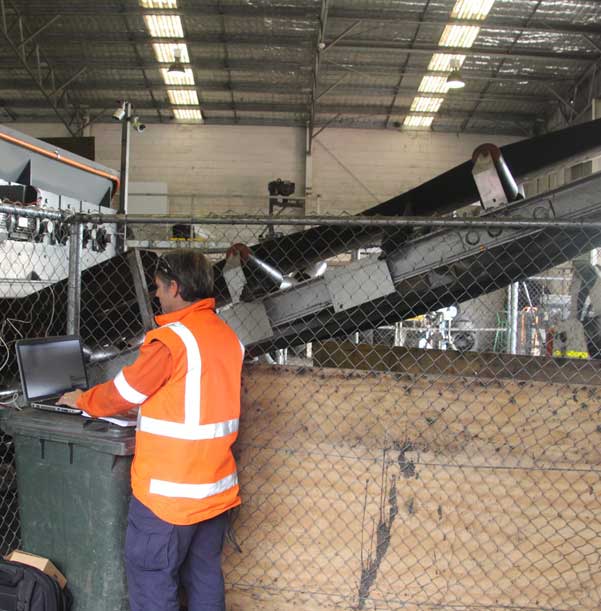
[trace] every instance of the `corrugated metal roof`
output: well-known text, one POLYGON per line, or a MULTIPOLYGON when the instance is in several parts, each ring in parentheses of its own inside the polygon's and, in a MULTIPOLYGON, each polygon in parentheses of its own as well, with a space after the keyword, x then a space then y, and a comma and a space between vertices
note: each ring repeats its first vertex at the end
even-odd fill
MULTIPOLYGON (((142 9, 136 0, 12 0, 25 25, 25 36, 44 28, 24 44, 29 69, 44 76, 43 87, 55 102, 65 90, 66 113, 83 108, 96 114, 117 98, 128 98, 149 121, 172 112, 165 82, 155 55, 143 14, 177 15, 181 20, 184 39, 161 39, 165 44, 186 43, 194 82, 206 122, 303 125, 312 120, 316 127, 339 115, 338 125, 389 128, 404 120, 434 54, 446 51, 438 45, 442 33, 450 19, 455 0, 335 0, 259 0, 181 1, 179 9, 168 11, 142 9), (41 50, 42 66, 35 65, 35 43, 41 50), (322 40, 320 32, 325 14, 325 29, 322 40)), ((601 57, 601 2, 586 0, 496 0, 472 47, 462 52, 466 57, 461 69, 466 85, 462 91, 448 93, 433 123, 433 130, 476 129, 520 134, 560 107, 586 103, 582 90, 573 87, 601 57)), ((0 51, 0 70, 4 71, 0 93, 4 105, 14 117, 55 118, 54 110, 23 65, 22 58, 14 49, 20 41, 16 31, 11 31, 0 51)))

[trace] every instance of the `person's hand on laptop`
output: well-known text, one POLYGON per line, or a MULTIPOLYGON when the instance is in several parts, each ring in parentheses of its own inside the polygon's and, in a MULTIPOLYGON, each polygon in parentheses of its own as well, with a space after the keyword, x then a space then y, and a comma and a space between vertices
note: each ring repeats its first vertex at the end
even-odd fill
POLYGON ((56 403, 60 405, 65 405, 77 409, 78 407, 76 403, 79 398, 83 393, 83 391, 78 389, 73 391, 65 393, 58 399, 56 403))

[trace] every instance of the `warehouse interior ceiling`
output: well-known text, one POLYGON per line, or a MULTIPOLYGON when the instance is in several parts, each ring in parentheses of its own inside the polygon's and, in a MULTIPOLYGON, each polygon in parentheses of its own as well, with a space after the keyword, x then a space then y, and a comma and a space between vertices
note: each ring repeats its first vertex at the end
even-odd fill
POLYGON ((550 117, 559 112, 567 124, 576 121, 591 104, 596 73, 601 64, 601 1, 590 0, 215 0, 2 0, 0 112, 4 123, 63 121, 74 136, 92 122, 109 122, 118 100, 128 99, 145 122, 299 126, 310 126, 313 133, 327 126, 390 129, 431 129, 435 131, 530 135, 543 131, 550 117), (448 89, 450 73, 465 84, 462 88, 448 89))

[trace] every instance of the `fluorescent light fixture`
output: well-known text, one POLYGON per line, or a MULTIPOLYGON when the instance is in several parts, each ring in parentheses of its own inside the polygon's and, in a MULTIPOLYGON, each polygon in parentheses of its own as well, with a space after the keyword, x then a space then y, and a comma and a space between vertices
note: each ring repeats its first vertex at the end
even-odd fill
POLYGON ((145 15, 144 18, 147 29, 152 37, 175 38, 183 38, 184 36, 181 18, 179 16, 167 15, 145 15))
POLYGON ((437 113, 444 99, 445 98, 439 97, 423 97, 417 96, 413 101, 411 108, 411 112, 437 113))
POLYGON ((465 87, 465 82, 461 74, 460 69, 459 62, 454 60, 451 64, 451 72, 447 78, 447 90, 453 90, 460 89, 465 87))
POLYGON ((452 90, 460 89, 465 87, 465 82, 459 70, 453 70, 447 78, 447 89, 452 90))
POLYGON ((403 124, 405 127, 416 128, 430 128, 434 118, 435 117, 429 116, 408 115, 406 116, 403 124))
POLYGON ((140 6, 144 8, 155 9, 177 9, 177 0, 139 0, 140 6))
POLYGON ((170 73, 177 73, 181 74, 185 73, 186 68, 185 67, 181 60, 181 53, 179 49, 176 49, 174 53, 174 59, 173 63, 169 66, 168 71, 170 73))
POLYGON ((176 44, 154 43, 153 46, 157 61, 163 63, 173 63, 176 59, 175 54, 179 51, 179 60, 184 63, 189 63, 189 56, 187 46, 186 44, 176 44))
POLYGON ((447 78, 444 76, 439 76, 425 75, 422 79, 418 91, 421 93, 447 93, 447 78))
POLYGON ((459 69, 463 64, 466 58, 465 55, 439 53, 435 53, 432 58, 428 67, 428 71, 449 72, 455 69, 459 69))
POLYGON ((446 25, 439 42, 440 46, 468 48, 472 46, 480 31, 480 26, 446 25))
POLYGON ((176 105, 193 105, 198 106, 199 104, 198 96, 196 90, 168 90, 168 94, 171 104, 176 105))
POLYGON ((203 117, 200 109, 181 109, 177 108, 173 111, 176 119, 181 120, 203 121, 203 117))
POLYGON ((495 0, 457 0, 454 8, 451 14, 451 18, 460 19, 485 20, 493 5, 495 0))
POLYGON ((163 78, 164 82, 168 85, 194 85, 195 83, 193 73, 191 69, 187 68, 182 72, 169 72, 169 68, 162 68, 161 71, 163 78))

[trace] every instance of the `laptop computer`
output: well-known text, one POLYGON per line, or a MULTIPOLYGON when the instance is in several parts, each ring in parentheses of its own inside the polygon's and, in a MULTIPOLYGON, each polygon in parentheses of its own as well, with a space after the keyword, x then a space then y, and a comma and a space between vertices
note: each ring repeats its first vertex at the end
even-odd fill
POLYGON ((57 401, 63 393, 79 389, 84 390, 88 388, 88 379, 83 356, 83 352, 79 336, 60 336, 34 339, 27 339, 16 342, 16 351, 18 364, 24 396, 28 404, 34 408, 58 412, 74 414, 81 414, 81 410, 62 405, 57 405, 57 401))

